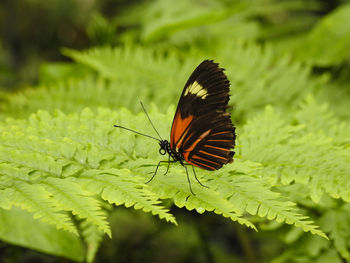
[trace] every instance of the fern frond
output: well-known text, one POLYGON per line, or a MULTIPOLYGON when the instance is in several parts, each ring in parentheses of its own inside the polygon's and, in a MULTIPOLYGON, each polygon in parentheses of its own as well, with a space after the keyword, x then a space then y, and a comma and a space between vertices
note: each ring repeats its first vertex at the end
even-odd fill
POLYGON ((9 116, 16 117, 26 117, 30 114, 40 109, 52 112, 57 109, 67 112, 79 111, 86 107, 94 109, 101 106, 117 109, 124 106, 139 112, 140 106, 134 101, 142 100, 146 105, 154 101, 165 110, 170 103, 175 103, 186 80, 195 65, 201 61, 197 60, 188 61, 184 66, 175 54, 171 53, 166 57, 162 54, 151 49, 137 48, 97 48, 81 52, 66 49, 65 53, 99 72, 100 76, 96 77, 90 76, 79 79, 64 79, 51 83, 45 83, 33 88, 29 88, 15 94, 5 95, 4 100, 0 105, 1 113, 0 117, 5 118, 9 116))
POLYGON ((48 191, 54 196, 57 201, 57 207, 64 211, 72 212, 73 215, 76 215, 80 218, 85 219, 89 222, 97 227, 102 231, 108 234, 111 238, 111 233, 110 228, 106 220, 106 214, 101 210, 100 205, 96 199, 88 195, 88 193, 83 191, 79 184, 72 182, 67 179, 61 179, 53 177, 49 177, 44 179, 39 183, 48 191))
POLYGON ((70 80, 74 75, 74 79, 84 79, 93 74, 91 69, 82 65, 70 63, 71 62, 54 62, 44 62, 40 64, 38 75, 39 83, 46 83, 45 87, 49 88, 57 82, 59 82, 62 80, 70 80))
POLYGON ((345 121, 340 121, 331 110, 328 104, 325 103, 321 104, 317 103, 313 96, 309 95, 305 99, 301 104, 299 110, 295 113, 295 117, 297 121, 301 124, 305 125, 305 131, 310 132, 323 132, 326 136, 331 137, 335 145, 342 146, 350 143, 350 123, 346 123, 345 121))
POLYGON ((107 82, 101 79, 97 79, 91 76, 80 79, 64 79, 39 85, 38 87, 25 89, 15 94, 6 94, 4 97, 4 102, 1 103, 1 113, 0 117, 4 119, 9 116, 18 118, 19 117, 26 117, 40 109, 52 112, 56 109, 61 109, 62 111, 69 112, 79 111, 88 106, 92 108, 96 108, 102 105, 107 107, 114 108, 119 104, 115 104, 121 96, 125 101, 121 105, 128 106, 131 102, 131 98, 135 97, 137 93, 132 93, 132 90, 127 94, 118 88, 117 82, 107 82))
POLYGON ((311 67, 295 62, 288 56, 282 56, 278 55, 274 48, 268 44, 261 46, 254 43, 239 42, 231 40, 219 43, 217 48, 215 48, 213 56, 217 59, 225 69, 231 84, 231 95, 232 104, 235 109, 233 113, 241 119, 248 119, 254 115, 257 111, 262 109, 268 104, 285 109, 287 113, 292 109, 297 107, 300 102, 309 93, 313 93, 326 82, 326 78, 322 77, 316 78, 311 76, 311 67))
MULTIPOLYGON (((0 169, 0 175, 3 176, 6 188, 11 183, 11 170, 22 169, 28 172, 23 178, 32 184, 42 188, 50 197, 55 208, 75 214, 106 233, 110 233, 109 227, 98 203, 91 195, 96 195, 112 204, 122 205, 149 212, 176 224, 175 218, 161 204, 159 199, 172 198, 177 206, 200 212, 213 211, 247 226, 255 228, 249 220, 244 217, 245 213, 262 216, 268 219, 295 225, 313 233, 324 236, 322 232, 298 212, 290 201, 281 199, 278 194, 269 189, 275 184, 268 184, 262 180, 250 178, 252 175, 271 174, 271 168, 259 159, 261 154, 268 157, 275 151, 263 152, 264 148, 270 147, 257 135, 250 137, 249 131, 252 123, 248 123, 245 128, 247 135, 241 136, 244 143, 241 149, 244 158, 251 154, 251 161, 241 162, 237 160, 235 164, 224 168, 214 173, 202 171, 197 175, 210 189, 204 188, 195 182, 191 183, 196 196, 191 195, 185 173, 182 167, 176 166, 171 168, 167 177, 159 176, 149 185, 144 184, 149 173, 154 171, 154 166, 159 160, 157 143, 153 141, 119 129, 113 128, 113 124, 125 125, 152 134, 152 130, 144 114, 134 115, 124 109, 117 112, 101 108, 97 113, 85 108, 81 113, 67 115, 57 111, 53 116, 43 110, 34 114, 27 120, 18 120, 10 119, 0 125, 0 135, 2 139, 0 150, 0 169), (215 175, 219 177, 216 182, 215 175)), ((269 144, 274 137, 270 133, 274 132, 281 142, 290 142, 302 127, 290 127, 277 117, 269 115, 257 118, 260 134, 266 136, 269 144), (273 121, 275 126, 269 126, 267 121, 273 121)), ((172 118, 174 108, 170 109, 166 115, 160 114, 154 106, 149 112, 154 122, 158 123, 161 135, 169 130, 169 124, 161 120, 172 118)), ((20 180, 18 170, 12 177, 13 182, 20 180)), ((5 206, 11 204, 11 198, 2 205, 5 206)))
MULTIPOLYGON (((186 174, 183 168, 171 168, 168 176, 164 177, 160 174, 150 185, 154 191, 163 198, 173 198, 176 205, 190 209, 195 209, 199 212, 208 211, 212 211, 212 205, 210 199, 207 195, 211 190, 216 190, 219 194, 230 202, 230 205, 225 204, 225 207, 231 207, 234 217, 230 216, 233 220, 238 220, 243 213, 248 213, 290 224, 294 224, 304 229, 318 235, 325 237, 324 233, 306 217, 302 215, 292 202, 282 199, 279 193, 270 190, 272 182, 252 177, 255 173, 259 175, 264 172, 263 167, 260 163, 249 161, 241 162, 238 155, 235 162, 232 166, 225 166, 214 174, 200 170, 200 175, 197 175, 203 183, 209 186, 210 190, 199 186, 194 179, 191 185, 196 195, 189 198, 197 205, 193 206, 187 202, 186 198, 190 193, 186 180, 186 174)), ((150 159, 141 159, 141 157, 145 157, 142 153, 142 148, 136 144, 135 153, 139 155, 137 159, 128 161, 128 167, 138 167, 135 173, 145 173, 154 171, 154 167, 149 167, 149 164, 157 162, 150 159)), ((285 140, 291 136, 295 132, 301 129, 301 127, 296 127, 283 129, 284 122, 281 120, 278 124, 279 128, 275 130, 270 130, 270 127, 264 127, 264 130, 259 130, 263 137, 265 133, 270 134, 274 132, 275 136, 280 136, 281 140, 285 140)), ((262 154, 265 146, 260 148, 260 143, 252 142, 251 146, 258 147, 256 151, 262 154)), ((215 208, 219 213, 229 215, 228 211, 224 209, 220 212, 220 208, 215 208)), ((215 192, 210 194, 212 200, 215 192)), ((162 122, 159 129, 163 129, 162 122)), ((168 112, 169 119, 172 113, 168 112)), ((217 199, 212 203, 218 203, 217 199)))
MULTIPOLYGON (((326 78, 312 78, 310 74, 311 68, 292 61, 288 56, 282 57, 275 53, 271 46, 262 47, 253 43, 245 43, 234 41, 224 41, 217 43, 215 48, 202 53, 196 52, 190 56, 186 56, 186 60, 180 65, 179 55, 171 54, 165 58, 160 53, 135 47, 111 48, 96 48, 84 51, 65 50, 64 53, 78 62, 91 67, 103 76, 109 79, 116 80, 120 83, 129 82, 128 91, 134 94, 134 89, 138 89, 140 93, 137 97, 143 100, 150 97, 158 105, 167 105, 175 103, 187 78, 200 61, 208 57, 220 62, 221 66, 225 68, 232 87, 232 98, 231 102, 235 107, 235 115, 243 118, 268 104, 278 105, 285 108, 296 107, 306 94, 314 92, 319 86, 325 83, 326 78), (148 89, 157 92, 144 93, 148 89), (134 72, 138 72, 136 77, 134 72)), ((135 108, 132 104, 128 107, 135 108)))
POLYGON ((302 228, 305 232, 309 231, 314 234, 327 238, 327 237, 307 216, 301 215, 295 204, 282 197, 278 192, 274 192, 269 189, 267 180, 244 175, 234 174, 228 172, 222 174, 220 177, 213 180, 217 190, 221 192, 224 188, 225 197, 227 197, 232 203, 239 204, 239 210, 242 212, 247 212, 252 215, 257 215, 261 217, 265 217, 270 220, 274 220, 280 223, 284 222, 288 224, 293 224, 298 227, 302 228))
POLYGON ((6 189, 2 190, 2 194, 8 196, 7 199, 11 204, 29 212, 33 213, 33 217, 47 223, 55 225, 59 229, 63 229, 78 235, 77 230, 70 218, 67 214, 61 212, 55 201, 51 196, 49 192, 45 190, 42 186, 34 184, 29 184, 24 182, 16 181, 12 183, 11 188, 6 189))
POLYGON ((329 258, 331 262, 336 261, 349 260, 349 248, 350 244, 346 243, 349 238, 350 231, 349 208, 349 203, 345 204, 340 200, 336 200, 327 195, 316 205, 309 199, 309 195, 306 186, 298 184, 294 184, 286 187, 279 187, 280 190, 286 190, 293 199, 304 206, 304 208, 311 208, 310 210, 316 221, 330 238, 331 242, 329 242, 316 236, 307 235, 300 231, 300 229, 294 228, 286 232, 282 229, 283 236, 283 240, 287 245, 287 249, 283 252, 281 256, 276 259, 276 262, 290 262, 297 257, 303 256, 307 262, 312 262, 319 261, 326 254, 336 254, 329 258))
POLYGON ((136 88, 140 91, 157 97, 159 92, 165 99, 166 93, 161 91, 165 88, 173 94, 177 94, 176 91, 172 91, 173 88, 179 87, 183 87, 186 79, 196 65, 200 62, 195 58, 185 62, 181 62, 178 55, 174 52, 168 52, 166 58, 163 53, 156 50, 143 48, 139 46, 133 47, 124 46, 113 48, 108 47, 100 48, 94 48, 83 51, 79 51, 67 49, 63 49, 63 54, 74 59, 75 61, 90 67, 95 70, 105 78, 117 81, 122 84, 129 84, 128 90, 136 88))
MULTIPOLYGON (((300 227, 305 231, 309 231, 314 234, 327 238, 325 234, 306 216, 300 214, 294 203, 282 198, 279 193, 271 191, 267 180, 252 177, 259 165, 248 161, 243 163, 238 159, 232 168, 225 167, 216 173, 214 178, 212 173, 200 171, 201 175, 197 175, 203 183, 209 187, 209 189, 199 186, 194 179, 191 184, 196 196, 192 196, 186 180, 186 174, 183 168, 171 168, 168 175, 164 177, 160 174, 150 185, 153 191, 157 193, 161 198, 173 198, 176 205, 180 207, 185 207, 190 210, 194 209, 200 213, 207 211, 213 211, 240 223, 255 229, 255 226, 241 216, 246 213, 262 217, 279 222, 284 222, 300 227)), ((153 169, 142 166, 135 171, 143 170, 148 171, 153 169)), ((136 165, 141 165, 143 161, 136 161, 132 166, 136 165)), ((151 159, 146 162, 150 163, 151 159)))
POLYGON ((326 192, 335 198, 342 198, 346 201, 350 201, 350 180, 343 179, 349 177, 349 173, 347 164, 350 157, 350 150, 344 146, 337 146, 333 144, 332 138, 316 131, 313 133, 308 132, 305 125, 301 125, 297 126, 291 125, 271 107, 267 107, 264 113, 249 121, 244 127, 244 131, 240 137, 241 151, 243 158, 260 163, 265 168, 261 170, 261 175, 278 179, 285 184, 289 184, 294 181, 303 184, 307 185, 311 192, 312 199, 317 203, 320 199, 323 192, 326 192))
POLYGON ((92 68, 104 78, 111 80, 114 85, 108 92, 113 92, 121 96, 113 96, 114 103, 113 106, 118 105, 126 106, 129 109, 141 109, 135 100, 141 100, 147 104, 156 103, 159 108, 166 110, 171 103, 176 103, 181 90, 192 71, 199 64, 203 58, 189 57, 183 62, 178 54, 172 50, 165 53, 156 49, 146 48, 139 46, 133 47, 125 46, 112 48, 111 47, 95 48, 83 51, 64 49, 63 53, 77 62, 92 68))
POLYGON ((161 203, 156 195, 147 189, 147 187, 143 184, 141 179, 134 176, 127 170, 107 169, 96 171, 90 170, 86 173, 82 173, 79 177, 79 182, 91 192, 101 195, 101 198, 112 204, 121 205, 128 207, 132 206, 136 209, 141 209, 146 212, 150 212, 154 215, 158 215, 161 219, 165 219, 170 222, 177 224, 175 218, 167 212, 169 211, 158 205, 161 203))
MULTIPOLYGON (((37 215, 50 223, 58 222, 57 226, 71 231, 75 230, 68 217, 64 218, 65 213, 56 215, 55 211, 68 211, 93 224, 101 230, 110 235, 110 228, 97 200, 92 197, 91 193, 101 194, 100 190, 104 189, 102 197, 108 196, 111 181, 101 186, 98 191, 86 192, 81 188, 79 179, 85 181, 78 176, 90 174, 100 175, 95 171, 96 167, 101 174, 111 172, 103 168, 104 162, 108 162, 114 159, 116 154, 110 145, 109 133, 116 130, 113 126, 114 122, 109 118, 110 111, 101 111, 100 119, 95 122, 90 121, 96 117, 91 111, 87 110, 80 115, 73 115, 67 116, 59 112, 54 117, 43 111, 31 116, 28 121, 8 119, 6 124, 0 125, 0 136, 2 140, 0 147, 0 172, 4 188, 9 188, 2 191, 12 191, 17 194, 18 189, 13 190, 14 182, 26 180, 42 190, 37 192, 35 201, 40 204, 40 198, 50 197, 49 202, 56 210, 48 209, 47 214, 37 215), (59 216, 63 217, 59 220, 53 221, 59 216), (73 182, 74 177, 79 181, 73 182)), ((159 206, 160 202, 154 194, 141 187, 139 182, 135 182, 129 175, 130 185, 129 190, 131 196, 135 195, 136 201, 132 204, 136 209, 140 209, 157 214, 171 222, 176 223, 174 217, 165 209, 159 206)), ((110 197, 105 198, 114 203, 130 205, 131 200, 120 194, 117 200, 118 192, 110 197)), ((21 202, 10 199, 4 199, 2 206, 8 208, 11 204, 16 205, 21 202)), ((35 204, 25 206, 25 202, 21 203, 26 210, 36 212, 35 204)), ((123 192, 123 187, 118 189, 123 192)))
MULTIPOLYGON (((70 232, 57 229, 54 225, 48 224, 38 220, 34 219, 31 213, 14 206, 10 209, 0 209, 0 237, 3 243, 4 242, 36 250, 40 252, 70 259, 76 262, 82 262, 84 259, 85 250, 80 237, 70 232)), ((0 196, 0 202, 1 202, 3 196, 0 196)))
POLYGON ((324 230, 330 233, 329 235, 334 241, 334 246, 344 259, 349 260, 350 258, 350 253, 349 249, 350 245, 348 242, 350 238, 350 204, 344 204, 337 209, 331 209, 324 214, 320 220, 320 224, 323 226, 324 230))
POLYGON ((90 263, 94 261, 95 256, 102 241, 104 233, 100 230, 93 224, 92 224, 87 221, 82 221, 80 224, 82 238, 83 238, 86 245, 86 262, 90 263))
MULTIPOLYGON (((192 182, 193 191, 197 194, 194 197, 191 193, 186 178, 185 170, 180 168, 173 168, 169 170, 169 175, 165 176, 159 175, 150 185, 153 191, 162 198, 166 199, 169 198, 173 198, 174 204, 181 208, 186 207, 189 211, 194 209, 199 213, 203 213, 206 211, 212 211, 223 216, 231 219, 249 227, 256 230, 256 228, 250 221, 243 217, 243 213, 237 208, 235 202, 230 202, 213 189, 208 183, 209 189, 199 186, 196 181, 192 182)), ((147 171, 151 170, 143 167, 143 170, 147 171)))
POLYGON ((232 98, 231 103, 236 108, 235 113, 243 123, 246 118, 269 103, 286 109, 295 108, 307 93, 313 93, 319 86, 325 82, 325 78, 314 78, 310 76, 310 67, 293 62, 287 57, 282 57, 275 53, 271 46, 262 47, 254 43, 243 43, 235 41, 223 41, 217 43, 217 47, 201 53, 197 52, 187 53, 185 61, 181 61, 181 53, 168 52, 166 56, 161 51, 148 48, 135 47, 95 48, 83 51, 67 50, 63 52, 77 62, 89 67, 98 73, 97 78, 89 77, 79 80, 70 79, 42 85, 34 89, 27 89, 17 94, 5 96, 7 102, 1 103, 2 116, 25 117, 39 109, 47 110, 52 113, 57 109, 67 112, 79 111, 87 106, 94 110, 100 106, 119 109, 122 105, 134 111, 140 111, 140 106, 135 101, 141 100, 147 105, 154 103, 164 112, 171 104, 176 103, 186 80, 195 67, 204 59, 209 58, 213 59, 226 69, 226 73, 231 82, 232 98))

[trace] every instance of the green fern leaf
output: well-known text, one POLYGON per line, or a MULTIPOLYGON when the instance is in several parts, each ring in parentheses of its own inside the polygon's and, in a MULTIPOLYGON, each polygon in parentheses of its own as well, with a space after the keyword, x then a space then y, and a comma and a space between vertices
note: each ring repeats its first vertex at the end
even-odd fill
MULTIPOLYGON (((75 182, 71 181, 83 174, 97 174, 94 169, 99 167, 99 172, 108 171, 102 168, 103 162, 108 162, 114 159, 115 153, 111 148, 108 135, 113 128, 110 118, 110 111, 101 111, 100 119, 105 118, 105 122, 97 121, 91 122, 95 117, 91 111, 86 110, 80 115, 67 116, 59 112, 53 117, 46 112, 41 111, 36 115, 32 115, 28 121, 8 119, 6 124, 0 126, 2 142, 0 146, 0 153, 1 173, 3 180, 4 191, 19 192, 11 189, 15 186, 11 182, 25 172, 19 180, 26 179, 34 185, 42 190, 35 195, 38 204, 41 198, 45 198, 44 193, 50 197, 50 203, 58 210, 68 211, 93 224, 106 233, 110 235, 110 229, 106 221, 106 217, 99 206, 98 202, 90 196, 92 192, 84 192, 80 186, 80 181, 75 182), (64 180, 63 176, 68 178, 64 180)), ((131 187, 135 188, 133 192, 138 198, 133 205, 138 209, 151 212, 171 222, 176 223, 174 217, 168 213, 166 209, 158 206, 160 202, 156 196, 147 190, 139 188, 140 184, 130 179, 131 187)), ((73 226, 65 222, 70 218, 63 218, 64 214, 56 215, 55 210, 51 209, 45 214, 36 214, 44 220, 53 224, 57 221, 57 226, 77 233, 73 226), (62 216, 60 220, 54 221, 57 216, 62 216)), ((131 201, 125 197, 121 196, 118 201, 112 198, 112 202, 129 206, 131 201)), ((4 199, 2 207, 8 207, 21 203, 15 200, 4 199)), ((23 206, 27 203, 22 202, 23 208, 33 212, 37 212, 34 204, 23 206)), ((108 193, 110 184, 101 186, 108 188, 103 192, 108 193)), ((101 194, 98 190, 95 194, 101 194)))
POLYGON ((328 242, 324 239, 321 239, 317 236, 306 235, 297 228, 290 229, 290 231, 286 232, 283 238, 284 241, 288 246, 280 258, 284 258, 284 262, 290 262, 293 258, 302 256, 306 258, 307 261, 317 261, 325 255, 323 254, 333 253, 333 251, 337 251, 337 260, 342 260, 339 258, 349 259, 349 254, 348 252, 349 244, 345 241, 349 239, 350 228, 349 213, 349 206, 340 200, 336 200, 325 194, 321 201, 316 206, 309 198, 309 192, 306 186, 297 184, 287 186, 279 187, 282 192, 287 191, 289 196, 300 204, 305 208, 311 208, 313 212, 313 216, 320 226, 330 238, 332 242, 328 242))
POLYGON ((273 47, 267 44, 263 46, 256 45, 255 43, 231 41, 226 41, 218 44, 214 51, 207 51, 215 57, 225 69, 231 84, 232 103, 235 109, 234 114, 244 120, 249 119, 259 110, 270 104, 290 112, 290 109, 296 108, 300 102, 309 93, 315 92, 320 86, 325 84, 327 78, 323 77, 316 78, 311 76, 311 67, 303 65, 297 62, 293 62, 289 56, 280 56, 273 47))
MULTIPOLYGON (((201 171, 199 177, 203 183, 207 185, 226 198, 230 201, 230 205, 226 204, 221 207, 223 207, 221 213, 219 208, 214 208, 218 213, 224 214, 234 220, 252 227, 248 222, 239 221, 241 215, 247 212, 254 215, 258 215, 269 219, 296 225, 303 228, 306 231, 325 237, 323 232, 296 209, 295 204, 287 200, 283 200, 279 194, 270 190, 270 187, 265 180, 251 178, 251 174, 260 174, 263 170, 262 164, 249 161, 242 162, 236 158, 236 162, 231 166, 226 166, 215 173, 213 178, 213 173, 201 171), (234 216, 228 215, 233 212, 234 216), (228 207, 232 211, 227 211, 228 207)), ((183 168, 171 168, 169 172, 169 176, 164 177, 160 175, 150 184, 154 192, 163 198, 173 198, 176 205, 190 209, 195 209, 199 212, 212 211, 213 207, 210 200, 214 198, 214 192, 202 187, 197 184, 191 183, 196 195, 189 198, 194 204, 189 203, 186 199, 190 192, 185 179, 186 174, 183 168), (207 195, 210 191, 211 198, 207 195)), ((156 162, 149 159, 141 159, 141 157, 146 157, 141 150, 147 142, 143 141, 141 146, 135 145, 135 152, 138 156, 138 159, 128 161, 128 167, 139 167, 134 171, 137 173, 152 173, 155 168, 148 165, 156 162)), ((263 135, 275 132, 275 136, 280 136, 282 140, 286 140, 295 132, 301 129, 301 127, 282 129, 284 125, 283 120, 276 124, 279 125, 278 134, 268 126, 258 131, 263 135)), ((252 142, 252 146, 257 147, 255 150, 261 154, 266 146, 261 147, 256 142, 252 142)), ((163 117, 159 119, 171 118, 172 113, 168 111, 168 117, 163 117)), ((161 122, 156 122, 160 124, 160 130, 164 129, 161 122)), ((155 144, 151 141, 149 147, 151 147, 155 144)), ((217 199, 212 203, 220 203, 217 199)), ((256 138, 252 136, 252 141, 256 138)))
POLYGON ((80 237, 70 232, 57 229, 54 225, 45 223, 41 221, 34 219, 31 213, 13 206, 10 210, 0 209, 0 237, 3 242, 39 251, 43 253, 54 255, 60 257, 68 258, 76 262, 83 262, 85 255, 85 249, 80 237))
POLYGON ((135 209, 141 209, 146 212, 152 212, 152 214, 157 215, 162 219, 166 219, 168 221, 177 224, 175 218, 169 214, 167 210, 159 206, 160 202, 155 194, 148 190, 147 187, 142 184, 142 180, 132 175, 128 170, 107 169, 97 171, 91 170, 79 176, 79 183, 88 189, 92 193, 100 194, 102 198, 110 203, 118 205, 124 205, 128 207, 134 206, 135 209))
POLYGON ((47 110, 52 113, 57 109, 67 112, 77 112, 88 106, 95 111, 101 105, 115 110, 123 106, 135 111, 140 111, 140 106, 134 101, 140 99, 146 104, 154 103, 164 112, 170 105, 176 103, 186 80, 195 67, 204 59, 211 58, 218 62, 224 67, 231 83, 232 97, 231 104, 235 106, 235 113, 241 123, 257 110, 261 109, 269 103, 287 110, 297 107, 299 103, 308 93, 312 93, 321 85, 325 84, 325 78, 315 78, 310 76, 311 68, 291 61, 289 57, 282 57, 275 53, 271 46, 262 47, 253 43, 245 43, 234 41, 221 41, 216 48, 201 53, 197 52, 182 54, 171 51, 165 56, 161 50, 148 49, 137 47, 95 48, 83 51, 64 50, 64 54, 72 58, 77 62, 87 66, 98 73, 96 78, 90 77, 78 80, 74 79, 69 79, 47 84, 43 84, 36 88, 28 89, 18 93, 5 96, 5 101, 0 104, 3 119, 8 116, 19 117, 25 117, 39 109, 47 110), (181 55, 186 55, 186 60, 182 61, 181 55))
POLYGON ((79 184, 71 182, 67 179, 61 179, 52 177, 48 177, 41 181, 41 185, 54 196, 57 201, 57 206, 64 211, 72 212, 73 215, 76 215, 80 218, 85 219, 92 224, 98 227, 102 231, 108 234, 111 238, 111 233, 110 228, 106 220, 106 216, 100 208, 100 205, 96 199, 90 196, 85 192, 81 188, 79 184))
POLYGON ((320 199, 323 192, 326 192, 335 198, 342 198, 346 201, 350 201, 350 180, 343 180, 349 176, 347 164, 350 156, 349 149, 345 146, 336 146, 332 143, 332 139, 317 131, 313 133, 308 132, 305 125, 291 125, 270 107, 267 108, 264 113, 251 120, 244 127, 244 131, 240 139, 240 143, 242 144, 241 153, 244 158, 253 161, 261 163, 264 168, 261 175, 275 178, 280 177, 281 182, 285 184, 289 184, 294 181, 308 186, 312 199, 317 203, 320 199))
POLYGON ((284 222, 288 224, 293 224, 298 227, 300 227, 306 232, 310 231, 312 233, 327 238, 327 236, 306 216, 301 215, 296 207, 295 203, 289 201, 282 197, 279 193, 271 191, 268 186, 268 182, 264 179, 243 175, 233 174, 227 173, 223 173, 220 177, 215 180, 217 190, 225 189, 225 197, 228 197, 231 202, 239 205, 239 209, 242 213, 247 212, 252 215, 257 215, 261 217, 265 217, 270 220, 275 220, 280 223, 284 222))
POLYGON ((331 209, 324 214, 320 221, 323 226, 325 231, 330 232, 329 236, 334 240, 334 246, 344 259, 349 260, 350 258, 349 245, 348 241, 350 237, 350 231, 349 233, 350 225, 350 216, 349 218, 350 210, 350 204, 345 204, 338 209, 331 209))
MULTIPOLYGON (((0 174, 5 177, 4 186, 8 187, 13 170, 22 169, 27 172, 26 179, 34 185, 43 189, 51 198, 51 203, 57 209, 73 213, 106 233, 110 233, 109 227, 98 203, 91 195, 97 195, 110 203, 144 210, 176 224, 175 218, 161 205, 159 198, 164 199, 172 198, 177 206, 200 212, 211 211, 250 227, 256 228, 243 214, 248 213, 269 219, 296 225, 306 230, 324 237, 324 234, 305 217, 299 214, 290 201, 282 199, 279 194, 269 190, 274 185, 261 179, 254 179, 251 175, 271 174, 271 168, 263 170, 265 163, 259 159, 260 155, 269 156, 273 151, 263 152, 264 148, 269 149, 269 145, 256 134, 251 138, 249 132, 243 139, 242 156, 246 157, 252 152, 251 159, 241 163, 237 155, 236 164, 227 166, 214 174, 201 170, 197 177, 210 187, 205 189, 195 182, 191 183, 196 194, 192 196, 189 189, 184 168, 175 165, 171 168, 167 177, 158 176, 148 185, 143 184, 154 170, 154 166, 159 160, 158 145, 152 141, 113 127, 113 124, 122 124, 132 128, 138 128, 151 135, 152 131, 144 114, 134 115, 125 110, 115 112, 101 108, 97 113, 85 108, 81 113, 66 115, 60 112, 51 115, 44 111, 32 115, 27 121, 10 119, 0 125, 0 135, 2 139, 0 150, 0 169, 0 174), (148 126, 139 128, 143 123, 148 126)), ((270 115, 257 117, 258 124, 266 122, 266 126, 259 126, 260 135, 265 135, 270 144, 273 137, 270 133, 280 129, 275 135, 283 142, 295 140, 294 136, 302 127, 290 127, 273 115, 270 110, 270 115), (275 130, 268 125, 270 118, 274 122, 275 130)), ((159 130, 162 135, 169 130, 168 124, 161 121, 172 117, 174 108, 169 109, 166 115, 160 114, 154 106, 149 112, 155 122, 159 124, 159 130)), ((249 127, 255 125, 254 121, 243 128, 251 131, 249 127)), ((12 200, 7 200, 2 206, 11 205, 12 200)), ((18 170, 12 180, 19 176, 18 170)), ((294 144, 288 146, 294 148, 294 144)))
MULTIPOLYGON (((225 68, 232 87, 232 103, 236 108, 235 114, 243 118, 268 104, 278 105, 282 107, 296 107, 306 94, 311 93, 325 83, 326 78, 310 78, 311 68, 292 61, 288 56, 282 57, 274 52, 271 46, 262 47, 256 44, 233 41, 223 41, 216 44, 216 48, 205 52, 192 54, 181 64, 178 55, 171 52, 165 59, 160 52, 142 49, 137 47, 133 48, 126 47, 120 48, 96 48, 84 51, 64 50, 64 54, 83 64, 95 69, 103 77, 123 83, 130 83, 127 87, 128 93, 137 94, 138 99, 147 100, 150 96, 157 105, 167 105, 177 102, 177 99, 186 80, 195 67, 205 58, 212 58, 219 62, 221 66, 225 68), (140 94, 134 93, 134 88, 138 90, 140 94), (157 92, 148 93, 145 90, 157 92)), ((127 106, 134 109, 135 102, 127 106)))
MULTIPOLYGON (((191 193, 186 178, 186 174, 182 167, 180 168, 176 168, 170 169, 169 173, 166 177, 159 175, 150 185, 153 191, 162 198, 166 199, 169 198, 173 198, 175 205, 181 208, 185 207, 189 210, 195 209, 198 213, 203 213, 206 211, 213 211, 217 214, 220 214, 232 220, 256 230, 256 227, 248 220, 243 217, 243 213, 237 209, 235 202, 230 202, 221 196, 218 192, 214 191, 210 184, 208 183, 209 189, 202 187, 196 183, 192 183, 192 188, 196 195, 194 197, 191 193)), ((144 169, 145 171, 149 171, 151 169, 144 169)))
POLYGON ((297 121, 305 126, 307 132, 323 132, 326 136, 331 137, 335 145, 342 146, 350 143, 350 124, 343 121, 340 121, 330 109, 329 105, 325 103, 321 104, 317 103, 313 96, 309 95, 305 99, 300 105, 300 109, 296 112, 295 117, 297 121))
POLYGON ((32 184, 28 184, 24 182, 18 181, 14 181, 10 189, 2 190, 2 196, 7 195, 7 200, 11 202, 11 204, 29 212, 33 213, 33 217, 47 223, 55 225, 59 229, 63 229, 78 235, 77 229, 76 229, 71 220, 67 214, 61 213, 61 210, 56 205, 56 203, 45 189, 39 185, 32 184))
POLYGON ((82 221, 80 225, 81 230, 82 229, 81 234, 85 242, 86 246, 86 262, 90 263, 94 261, 95 256, 102 241, 103 237, 103 232, 93 224, 92 224, 87 221, 82 221))

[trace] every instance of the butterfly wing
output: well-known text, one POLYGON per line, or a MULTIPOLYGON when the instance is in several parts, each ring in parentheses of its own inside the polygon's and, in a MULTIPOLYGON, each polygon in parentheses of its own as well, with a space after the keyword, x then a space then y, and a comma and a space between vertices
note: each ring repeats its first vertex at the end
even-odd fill
POLYGON ((226 111, 229 98, 229 82, 222 69, 218 67, 218 64, 206 59, 193 72, 187 82, 180 98, 174 118, 171 131, 171 149, 181 154, 188 163, 201 168, 209 170, 215 170, 221 168, 223 164, 231 163, 234 153, 231 149, 235 146, 235 129, 230 118, 230 114, 226 111))

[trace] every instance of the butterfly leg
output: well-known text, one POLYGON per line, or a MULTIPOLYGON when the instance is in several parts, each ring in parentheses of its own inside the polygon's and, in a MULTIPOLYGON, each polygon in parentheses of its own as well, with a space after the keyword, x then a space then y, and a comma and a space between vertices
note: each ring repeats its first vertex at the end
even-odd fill
POLYGON ((185 168, 188 182, 191 193, 195 196, 195 194, 192 189, 190 180, 187 168, 184 164, 183 167, 185 168))
POLYGON ((173 163, 176 161, 171 161, 170 160, 170 156, 169 154, 168 163, 168 164, 166 172, 163 174, 166 175, 167 174, 169 169, 170 165, 171 162, 173 163))
POLYGON ((203 187, 209 188, 209 187, 201 183, 197 177, 196 174, 194 166, 192 164, 192 167, 195 178, 199 184, 203 187))
POLYGON ((158 165, 157 166, 155 171, 150 179, 146 182, 144 183, 147 184, 152 181, 155 176, 157 173, 159 167, 161 163, 168 163, 168 167, 166 173, 164 175, 168 172, 169 168, 171 162, 175 162, 176 161, 172 161, 168 160, 169 161, 159 161, 158 165))
POLYGON ((144 183, 147 184, 152 181, 155 176, 157 173, 159 167, 161 163, 167 163, 167 161, 159 161, 158 165, 157 166, 155 171, 150 179, 146 182, 144 183))

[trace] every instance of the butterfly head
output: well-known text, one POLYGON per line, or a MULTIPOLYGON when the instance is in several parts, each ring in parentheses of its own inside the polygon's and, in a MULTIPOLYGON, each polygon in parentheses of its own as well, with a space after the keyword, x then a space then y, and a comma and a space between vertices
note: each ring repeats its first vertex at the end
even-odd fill
POLYGON ((169 142, 166 140, 161 140, 159 141, 159 145, 160 147, 159 152, 161 155, 165 155, 167 153, 170 146, 169 142))

